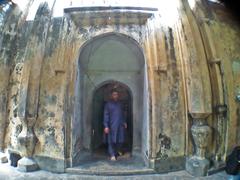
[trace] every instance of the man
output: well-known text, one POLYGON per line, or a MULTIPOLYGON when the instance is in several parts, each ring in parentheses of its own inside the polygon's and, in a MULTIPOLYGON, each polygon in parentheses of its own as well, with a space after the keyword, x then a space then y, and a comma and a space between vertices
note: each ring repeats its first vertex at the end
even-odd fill
POLYGON ((104 127, 104 133, 107 134, 108 148, 108 152, 110 156, 110 160, 112 161, 116 161, 116 156, 122 154, 122 152, 120 151, 125 138, 124 136, 124 132, 127 127, 127 126, 124 115, 122 103, 119 100, 119 95, 118 91, 114 90, 111 93, 111 100, 106 103, 104 109, 104 123, 103 121, 104 127))

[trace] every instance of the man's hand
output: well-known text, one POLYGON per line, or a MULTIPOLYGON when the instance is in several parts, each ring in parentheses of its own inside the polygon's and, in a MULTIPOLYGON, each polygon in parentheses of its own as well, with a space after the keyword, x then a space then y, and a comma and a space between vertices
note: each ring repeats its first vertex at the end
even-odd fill
POLYGON ((104 133, 107 134, 109 133, 109 128, 104 128, 104 133))
POLYGON ((124 128, 127 129, 127 123, 124 123, 124 128))

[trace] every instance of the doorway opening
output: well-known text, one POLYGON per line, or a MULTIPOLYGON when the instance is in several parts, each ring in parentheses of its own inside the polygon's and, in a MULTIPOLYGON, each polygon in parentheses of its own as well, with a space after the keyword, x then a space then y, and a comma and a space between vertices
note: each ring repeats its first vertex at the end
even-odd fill
MULTIPOLYGON (((147 158, 149 150, 149 138, 148 97, 148 86, 147 71, 143 51, 137 41, 126 35, 117 33, 105 33, 97 36, 88 41, 81 47, 79 56, 75 90, 75 102, 72 122, 68 129, 71 134, 71 147, 65 147, 70 151, 71 162, 70 166, 80 166, 86 163, 86 161, 91 161, 91 166, 97 169, 101 166, 96 165, 99 161, 96 157, 100 157, 101 163, 108 164, 107 158, 106 147, 103 142, 103 111, 104 103, 108 100, 110 89, 116 86, 120 92, 121 100, 126 105, 128 120, 127 137, 125 146, 126 150, 131 156, 130 160, 134 168, 142 162, 146 165, 148 162, 147 158), (103 154, 105 162, 102 160, 103 154)), ((121 166, 124 170, 126 163, 121 166)))
POLYGON ((127 125, 127 129, 126 129, 124 134, 125 136, 125 140, 122 147, 124 154, 121 158, 130 158, 132 149, 133 135, 132 109, 132 96, 129 87, 122 83, 115 81, 109 81, 104 83, 98 88, 97 88, 93 95, 92 112, 93 112, 92 117, 92 130, 91 145, 92 153, 95 158, 102 158, 106 159, 107 153, 107 143, 106 136, 103 131, 104 128, 103 123, 103 119, 104 115, 103 113, 104 109, 104 105, 109 101, 111 97, 110 96, 111 92, 113 89, 118 91, 119 95, 119 100, 123 107, 124 117, 125 115, 127 125))

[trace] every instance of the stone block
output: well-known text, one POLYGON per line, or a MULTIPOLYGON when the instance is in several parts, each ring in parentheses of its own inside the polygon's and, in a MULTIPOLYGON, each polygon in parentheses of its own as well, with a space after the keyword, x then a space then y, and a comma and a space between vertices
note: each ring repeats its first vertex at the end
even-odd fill
POLYGON ((186 171, 187 171, 192 175, 198 177, 202 176, 206 176, 210 165, 209 160, 205 159, 199 159, 195 157, 193 157, 189 158, 186 162, 186 171))
POLYGON ((24 157, 18 161, 18 167, 17 167, 19 171, 26 172, 30 172, 35 171, 39 169, 37 164, 34 160, 29 158, 24 157))
POLYGON ((0 163, 7 163, 8 162, 8 158, 7 157, 4 153, 0 152, 0 163))
POLYGON ((36 161, 40 169, 49 171, 57 173, 61 173, 65 172, 65 160, 63 159, 54 158, 50 157, 42 156, 34 156, 34 158, 36 161))

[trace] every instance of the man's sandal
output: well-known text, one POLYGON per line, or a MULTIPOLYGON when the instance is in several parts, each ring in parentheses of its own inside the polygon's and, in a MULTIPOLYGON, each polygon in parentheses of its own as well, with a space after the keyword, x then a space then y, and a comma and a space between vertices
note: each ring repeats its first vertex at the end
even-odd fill
POLYGON ((116 161, 116 157, 114 156, 113 156, 109 159, 112 161, 116 161))

